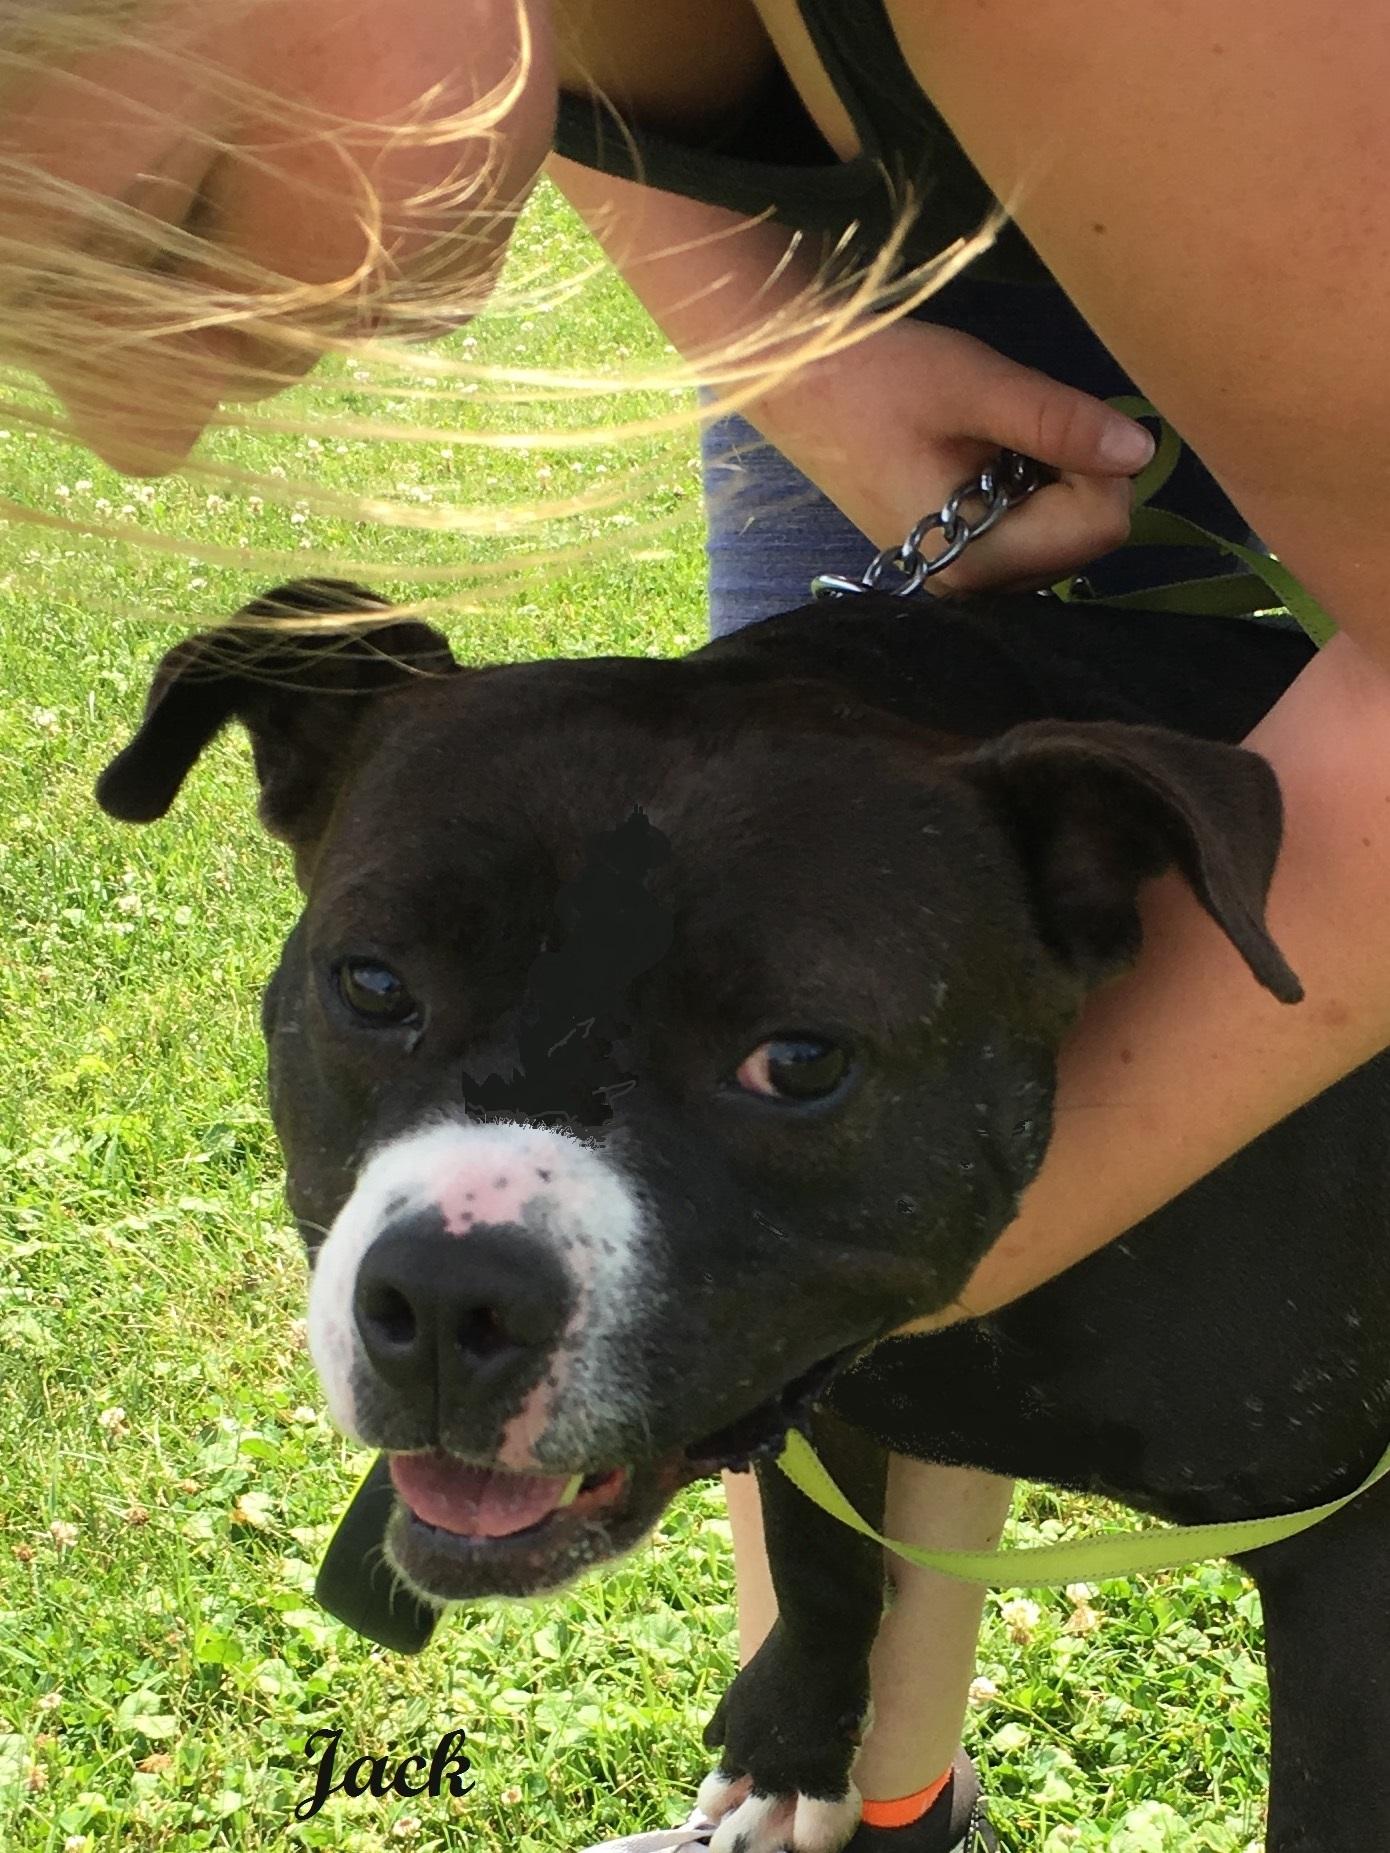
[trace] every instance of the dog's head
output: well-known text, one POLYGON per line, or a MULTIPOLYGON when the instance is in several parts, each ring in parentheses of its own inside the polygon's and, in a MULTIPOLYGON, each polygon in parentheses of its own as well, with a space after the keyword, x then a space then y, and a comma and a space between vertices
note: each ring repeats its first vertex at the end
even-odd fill
POLYGON ((383 619, 372 596, 325 582, 282 591, 164 659, 139 733, 101 778, 100 801, 119 818, 162 816, 204 745, 232 719, 251 734, 266 826, 290 845, 306 903, 265 997, 272 1101, 296 1213, 313 1257, 310 1342, 335 1417, 348 1432, 391 1453, 401 1503, 389 1549, 414 1586, 437 1598, 536 1592, 636 1542, 682 1483, 775 1443, 841 1362, 910 1317, 948 1304, 1012 1214, 1048 1143, 1055 1046, 1089 986, 1135 956, 1139 884, 1176 864, 1262 984, 1288 998, 1298 989, 1261 920, 1280 830, 1277 787, 1266 765, 1246 752, 1138 727, 1031 724, 981 746, 941 740, 858 703, 834 682, 756 672, 716 647, 681 661, 601 659, 461 670, 427 626, 383 619), (277 632, 256 619, 305 609, 344 614, 336 627, 277 632))

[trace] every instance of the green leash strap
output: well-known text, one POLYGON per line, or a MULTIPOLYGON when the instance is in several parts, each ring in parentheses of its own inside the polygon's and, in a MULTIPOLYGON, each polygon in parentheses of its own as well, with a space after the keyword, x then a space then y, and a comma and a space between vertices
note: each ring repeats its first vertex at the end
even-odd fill
MULTIPOLYGON (((1184 1527, 1163 1527, 1137 1533, 1111 1533, 1079 1541, 993 1552, 927 1550, 881 1536, 854 1511, 802 1433, 790 1431, 777 1464, 802 1494, 840 1521, 908 1561, 970 1583, 1001 1589, 1092 1582, 1181 1567, 1213 1557, 1226 1557, 1268 1546, 1308 1529, 1342 1509, 1390 1472, 1390 1448, 1354 1492, 1313 1508, 1277 1517, 1184 1527)), ((320 1567, 314 1594, 322 1607, 368 1639, 399 1653, 416 1654, 426 1646, 441 1616, 400 1584, 382 1555, 382 1546, 393 1500, 385 1456, 377 1456, 337 1528, 320 1567)))
MULTIPOLYGON (((1280 607, 1293 615, 1316 646, 1321 648, 1336 631, 1332 619, 1280 561, 1258 549, 1225 538, 1184 517, 1152 507, 1152 499, 1168 481, 1181 455, 1182 440, 1150 402, 1136 395, 1116 395, 1106 403, 1132 418, 1154 420, 1158 428, 1156 454, 1132 484, 1134 514, 1126 547, 1181 547, 1220 552, 1241 562, 1246 572, 1198 579, 1136 592, 1106 596, 1100 603, 1111 606, 1199 615, 1247 616, 1280 607)), ((1073 597, 1074 575, 1052 588, 1064 601, 1073 597)))
POLYGON ((1252 619, 1271 611, 1273 602, 1264 579, 1253 573, 1232 573, 1179 581, 1127 593, 1109 594, 1097 602, 1107 610, 1118 608, 1153 613, 1173 612, 1187 615, 1252 619))
POLYGON ((832 1516, 911 1563, 971 1583, 998 1589, 1099 1581, 1184 1567, 1210 1558, 1228 1557, 1266 1547, 1301 1533, 1340 1511, 1390 1473, 1390 1447, 1359 1486, 1348 1494, 1303 1511, 1268 1518, 1185 1526, 1165 1526, 1141 1532, 1116 1532, 1054 1545, 1032 1546, 995 1551, 928 1550, 884 1537, 867 1524, 844 1496, 803 1434, 790 1430, 776 1464, 803 1495, 832 1516))
POLYGON ((1287 609, 1298 621, 1315 645, 1322 647, 1334 633, 1335 626, 1327 614, 1280 561, 1253 548, 1218 536, 1181 516, 1146 506, 1135 511, 1128 545, 1158 545, 1216 549, 1240 561, 1247 569, 1246 581, 1251 576, 1269 590, 1264 606, 1276 605, 1287 609))

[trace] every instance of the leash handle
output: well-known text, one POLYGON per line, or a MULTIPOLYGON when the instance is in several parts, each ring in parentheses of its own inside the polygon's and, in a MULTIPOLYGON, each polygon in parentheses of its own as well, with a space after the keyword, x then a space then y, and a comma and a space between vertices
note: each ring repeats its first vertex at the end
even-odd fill
POLYGON ((1113 1532, 1063 1544, 1019 1547, 991 1552, 925 1549, 885 1537, 866 1523, 845 1497, 804 1435, 791 1429, 776 1464, 805 1497, 837 1519, 911 1563, 974 1584, 996 1589, 1057 1585, 1078 1581, 1094 1582, 1180 1568, 1212 1558, 1228 1557, 1267 1547, 1309 1529, 1343 1509, 1390 1473, 1390 1447, 1353 1492, 1299 1512, 1266 1518, 1186 1526, 1162 1526, 1142 1532, 1113 1532))
MULTIPOLYGON (((1249 616, 1274 607, 1288 609, 1319 649, 1336 631, 1331 618, 1281 562, 1267 553, 1223 537, 1184 517, 1151 506, 1182 455, 1182 439, 1148 400, 1135 395, 1117 395, 1106 402, 1131 417, 1154 419, 1160 427, 1155 455, 1133 483, 1134 515, 1124 547, 1173 546, 1221 552, 1243 563, 1245 574, 1203 578, 1104 599, 1103 604, 1199 615, 1249 616)), ((975 477, 962 482, 939 510, 926 514, 898 546, 881 550, 858 579, 829 571, 814 576, 810 588, 816 600, 838 599, 876 592, 912 597, 1012 509, 1053 478, 1040 464, 1017 453, 1004 451, 975 477), (943 549, 931 559, 922 551, 928 536, 940 531, 943 549), (964 503, 980 502, 982 514, 973 521, 962 512, 964 503)), ((1050 588, 1062 600, 1072 599, 1079 575, 1072 574, 1050 588)))
MULTIPOLYGON (((1132 418, 1153 420, 1159 428, 1156 454, 1133 484, 1134 516, 1126 546, 1175 546, 1218 551, 1239 561, 1247 570, 1243 576, 1226 575, 1224 595, 1222 578, 1201 580, 1106 599, 1107 604, 1144 606, 1199 615, 1249 615, 1273 605, 1290 611, 1316 647, 1321 648, 1336 631, 1332 618, 1275 556, 1217 534, 1187 518, 1152 506, 1153 499, 1170 478, 1182 452, 1182 439, 1152 403, 1139 395, 1116 395, 1106 404, 1132 418)), ((1054 587, 1066 598, 1067 590, 1054 587)))
POLYGON ((1269 592, 1268 606, 1284 607, 1293 615, 1313 643, 1320 649, 1337 630, 1332 619, 1282 562, 1268 554, 1213 533, 1186 518, 1166 511, 1145 506, 1136 512, 1128 545, 1183 546, 1216 550, 1238 559, 1269 592))

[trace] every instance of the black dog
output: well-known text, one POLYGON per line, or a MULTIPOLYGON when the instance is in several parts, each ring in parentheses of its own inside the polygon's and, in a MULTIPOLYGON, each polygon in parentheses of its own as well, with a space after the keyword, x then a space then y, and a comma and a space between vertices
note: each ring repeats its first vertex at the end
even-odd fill
MULTIPOLYGON (((288 589, 164 660, 139 734, 102 777, 101 802, 124 819, 161 816, 208 739, 231 718, 251 733, 266 827, 290 844, 307 902, 265 998, 272 1095, 295 1209, 314 1255, 310 1339, 335 1417, 393 1458, 392 1558, 413 1587, 438 1600, 543 1591, 633 1545, 683 1483, 769 1447, 811 1403, 821 1453, 867 1517, 881 1511, 884 1448, 1102 1492, 1181 1523, 1295 1510, 1356 1486, 1390 1436, 1390 1064, 1373 1062, 1272 1131, 1128 1237, 998 1316, 933 1337, 873 1342, 954 1296, 1012 1213, 1049 1140, 1055 1047, 1088 989, 1136 955, 1138 885, 1176 864, 1262 985, 1292 1003, 1299 986, 1261 923, 1281 822, 1270 769, 1236 745, 1309 657, 1300 636, 1237 621, 1103 613, 1028 598, 960 605, 869 600, 790 613, 677 661, 591 660, 457 670, 434 632, 402 620, 362 629, 372 596, 325 582, 288 589), (346 613, 340 630, 290 635, 245 622, 284 609, 346 613)), ((1269 1853, 1390 1849, 1390 1491, 1380 1486, 1313 1531, 1250 1558, 1265 1605, 1275 1742, 1269 1853)), ((717 1846, 833 1848, 854 1825, 849 1775, 882 1597, 881 1554, 768 1471, 762 1493, 782 1616, 710 1727, 726 1777, 751 1776, 756 1796, 728 1816, 717 1846)))

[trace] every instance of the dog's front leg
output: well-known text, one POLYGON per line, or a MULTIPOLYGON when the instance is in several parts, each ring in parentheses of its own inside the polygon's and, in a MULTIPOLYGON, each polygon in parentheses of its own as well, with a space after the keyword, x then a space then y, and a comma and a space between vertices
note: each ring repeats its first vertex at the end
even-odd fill
MULTIPOLYGON (((858 1824, 860 1800, 849 1775, 868 1712, 870 1652, 883 1614, 884 1572, 881 1548, 811 1504, 773 1464, 758 1469, 766 1540, 779 1617, 760 1649, 734 1680, 706 1731, 706 1745, 723 1747, 719 1766, 702 1787, 699 1805, 720 1824, 711 1853, 838 1853, 858 1824)), ((878 1442, 825 1412, 815 1414, 811 1438, 833 1476, 868 1522, 881 1526, 887 1455, 878 1442)))

